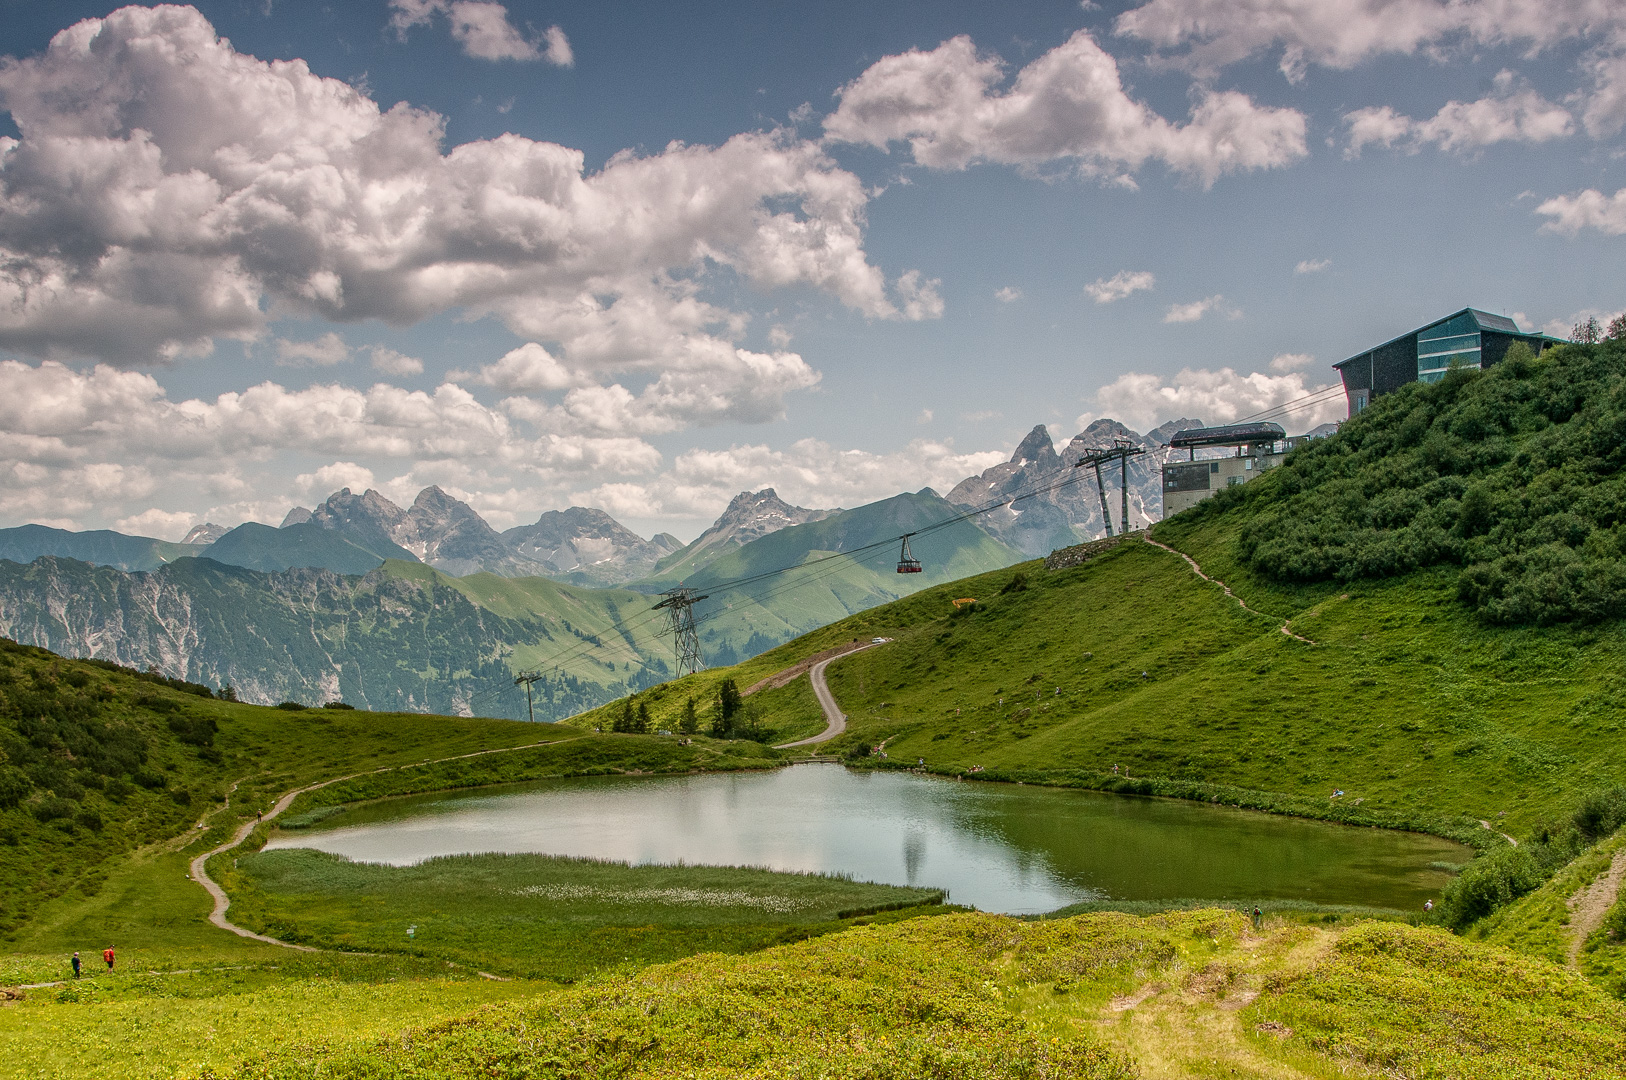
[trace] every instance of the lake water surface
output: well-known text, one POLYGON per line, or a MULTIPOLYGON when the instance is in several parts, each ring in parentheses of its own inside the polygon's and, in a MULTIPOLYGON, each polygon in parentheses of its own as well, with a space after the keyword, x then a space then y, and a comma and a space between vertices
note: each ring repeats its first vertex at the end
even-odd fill
POLYGON ((802 765, 769 772, 638 778, 579 778, 389 800, 344 812, 331 827, 279 833, 266 848, 311 847, 363 861, 405 865, 439 855, 490 852, 585 856, 636 863, 750 865, 782 870, 848 873, 857 880, 946 888, 954 902, 993 912, 1036 913, 1091 899, 1287 899, 1412 909, 1437 896, 1449 878, 1429 863, 1466 861, 1465 847, 1424 835, 1342 826, 1200 804, 1020 785, 951 781, 898 773, 850 771, 840 765, 802 765))

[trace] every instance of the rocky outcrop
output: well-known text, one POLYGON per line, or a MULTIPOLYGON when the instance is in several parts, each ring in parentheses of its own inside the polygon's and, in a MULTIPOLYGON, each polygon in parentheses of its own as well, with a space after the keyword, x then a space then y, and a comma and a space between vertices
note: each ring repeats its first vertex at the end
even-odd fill
MULTIPOLYGON (((1042 556, 1054 550, 1105 535, 1100 496, 1093 469, 1071 471, 1090 449, 1110 447, 1121 439, 1148 452, 1129 459, 1128 478, 1131 528, 1140 528, 1161 518, 1161 450, 1176 431, 1202 425, 1196 420, 1176 420, 1142 435, 1111 419, 1097 420, 1057 452, 1045 425, 1038 425, 1022 440, 1010 460, 962 481, 948 494, 948 501, 967 508, 1004 504, 976 519, 997 538, 1031 556, 1042 556), (1074 481, 1052 491, 1042 490, 1067 480, 1074 481)), ((1114 532, 1120 531, 1122 471, 1118 465, 1102 468, 1102 485, 1106 490, 1114 532)))
POLYGON ((213 544, 228 532, 227 528, 211 522, 194 526, 181 540, 181 544, 204 545, 213 544))
POLYGON ((541 567, 540 574, 584 584, 619 584, 647 575, 659 561, 683 547, 671 534, 660 534, 646 541, 601 510, 583 507, 571 507, 565 510, 544 512, 536 523, 507 530, 500 535, 515 553, 541 567))

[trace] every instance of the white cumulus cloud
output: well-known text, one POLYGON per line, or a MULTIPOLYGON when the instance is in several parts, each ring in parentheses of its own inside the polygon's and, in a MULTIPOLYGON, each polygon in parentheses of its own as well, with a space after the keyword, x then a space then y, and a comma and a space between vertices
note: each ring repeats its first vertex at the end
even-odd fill
POLYGON ((1184 323, 1198 321, 1211 312, 1233 320, 1242 317, 1241 311, 1226 305, 1222 295, 1217 294, 1212 296, 1188 303, 1171 305, 1163 317, 1163 323, 1184 323))
POLYGON ((1301 370, 1309 367, 1315 363, 1316 358, 1313 354, 1301 353, 1280 353, 1270 361, 1269 367, 1272 372, 1283 373, 1301 370))
POLYGON ((1390 106, 1364 108, 1345 114, 1344 120, 1349 130, 1346 157, 1358 157, 1365 146, 1376 145, 1388 148, 1400 144, 1413 153, 1430 143, 1446 151, 1467 153, 1501 142, 1541 143, 1573 134, 1573 118, 1566 108, 1549 102, 1531 88, 1518 88, 1511 72, 1503 71, 1496 78, 1497 94, 1469 102, 1450 101, 1431 118, 1421 121, 1399 114, 1390 106))
POLYGON ((884 454, 840 449, 819 439, 803 439, 782 451, 763 445, 735 445, 723 450, 691 450, 677 457, 670 469, 651 481, 614 483, 578 493, 578 501, 630 517, 670 516, 706 520, 714 518, 737 492, 770 486, 794 505, 822 508, 851 507, 928 486, 944 493, 959 481, 1007 459, 1007 451, 961 452, 948 441, 921 439, 896 452, 884 454))
POLYGON ((1295 267, 1295 273, 1300 275, 1317 273, 1331 266, 1331 259, 1302 259, 1295 267))
POLYGON ((1278 421, 1291 432, 1306 431, 1321 424, 1345 419, 1348 407, 1342 393, 1333 393, 1334 383, 1309 383, 1303 373, 1266 374, 1257 372, 1241 374, 1228 366, 1217 370, 1185 368, 1171 378, 1148 373, 1128 373, 1099 388, 1094 396, 1096 409, 1077 418, 1081 429, 1102 416, 1114 418, 1137 430, 1147 430, 1174 418, 1197 417, 1210 424, 1226 424, 1316 395, 1305 407, 1297 408, 1278 421))
POLYGON ((276 362, 279 366, 306 367, 311 366, 325 367, 343 363, 351 357, 349 347, 336 332, 327 332, 314 341, 294 341, 286 339, 278 339, 275 345, 277 357, 276 362))
POLYGON ((1110 278, 1102 278, 1085 286, 1085 292, 1099 304, 1109 304, 1125 298, 1138 291, 1149 290, 1155 288, 1155 275, 1149 271, 1126 271, 1118 272, 1110 278))
MULTIPOLYGON (((811 285, 870 318, 934 318, 943 308, 935 283, 909 271, 890 282, 867 259, 862 242, 868 189, 814 144, 783 131, 740 134, 718 146, 671 145, 650 155, 623 152, 589 175, 579 150, 509 134, 444 149, 442 117, 401 103, 387 110, 347 83, 315 76, 303 61, 264 61, 236 52, 194 8, 124 8, 57 33, 43 54, 0 65, 0 107, 9 110, 23 137, 0 140, 0 347, 45 357, 82 356, 128 365, 208 352, 216 338, 256 339, 273 316, 407 324, 443 312, 496 316, 522 338, 540 342, 574 372, 669 371, 733 352, 749 318, 707 299, 708 282, 722 274, 760 289, 811 285)), ((477 40, 471 5, 402 2, 394 10, 405 26, 463 9, 469 42, 477 40)))
POLYGON ((371 357, 370 363, 373 369, 381 373, 400 377, 421 374, 425 367, 421 359, 403 354, 393 349, 383 346, 374 345, 367 347, 371 357))
POLYGON ((1009 304, 1021 298, 1022 292, 1020 288, 1012 286, 1004 286, 995 290, 994 295, 995 299, 1003 304, 1009 304))
POLYGON ((542 36, 541 42, 527 38, 512 24, 506 6, 491 0, 390 0, 391 16, 390 25, 403 37, 412 27, 431 23, 437 15, 447 18, 452 36, 469 57, 493 61, 508 60, 525 61, 544 59, 558 66, 573 66, 574 58, 568 42, 559 26, 550 27, 542 36))
POLYGON ((823 122, 829 140, 886 148, 895 142, 907 143, 915 163, 936 169, 964 169, 976 161, 1033 167, 1055 162, 1071 162, 1082 174, 1124 180, 1152 159, 1207 186, 1228 172, 1285 166, 1305 156, 1305 116, 1294 109, 1260 107, 1242 93, 1201 89, 1187 124, 1173 124, 1127 94, 1115 60, 1085 30, 1078 33, 1022 68, 1005 89, 1006 69, 999 58, 979 53, 969 36, 956 37, 929 51, 915 50, 882 58, 839 91, 839 108, 823 122))
MULTIPOLYGON (((1579 46, 1576 73, 1584 81, 1573 96, 1582 103, 1583 127, 1595 138, 1608 138, 1626 126, 1626 7, 1615 0, 1150 0, 1116 18, 1116 33, 1150 42, 1167 62, 1206 76, 1224 66, 1280 47, 1279 68, 1290 82, 1302 82, 1311 64, 1344 71, 1381 55, 1418 55, 1439 62, 1481 46, 1520 46, 1530 55, 1568 42, 1579 46)), ((1485 124, 1485 118, 1460 116, 1450 121, 1458 130, 1485 124)), ((1551 107, 1542 110, 1555 123, 1551 107)))
POLYGON ((1626 235, 1626 187, 1609 196, 1596 189, 1586 189, 1573 195, 1556 196, 1546 200, 1536 207, 1535 212, 1550 219, 1544 224, 1543 229, 1573 236, 1584 229, 1595 229, 1607 235, 1626 235))

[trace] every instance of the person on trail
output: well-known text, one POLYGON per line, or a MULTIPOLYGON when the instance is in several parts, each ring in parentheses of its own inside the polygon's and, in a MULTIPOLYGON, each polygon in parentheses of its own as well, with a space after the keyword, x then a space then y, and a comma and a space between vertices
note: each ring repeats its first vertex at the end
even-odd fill
POLYGON ((263 823, 263 811, 257 811, 257 823, 263 823))
POLYGON ((1425 900, 1424 908, 1425 912, 1431 912, 1433 909, 1433 903, 1431 899, 1425 900))
POLYGON ((114 971, 115 961, 115 951, 113 947, 109 946, 103 951, 103 958, 106 963, 109 972, 114 971))
POLYGON ((1255 929, 1259 928, 1262 922, 1262 909, 1256 905, 1252 912, 1252 922, 1255 929))
POLYGON ((71 963, 74 978, 78 980, 81 976, 81 962, 80 953, 76 951, 72 954, 71 963))

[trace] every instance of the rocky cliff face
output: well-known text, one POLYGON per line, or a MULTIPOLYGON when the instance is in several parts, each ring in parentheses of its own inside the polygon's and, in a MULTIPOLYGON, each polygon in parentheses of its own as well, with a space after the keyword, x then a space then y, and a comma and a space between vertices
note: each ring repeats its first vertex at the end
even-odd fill
MULTIPOLYGON (((233 685, 242 700, 265 705, 291 699, 311 704, 334 700, 374 709, 522 717, 524 699, 511 693, 512 675, 506 661, 514 643, 556 642, 560 650, 578 641, 566 628, 539 618, 509 619, 477 606, 455 589, 437 582, 409 580, 380 571, 349 577, 323 570, 293 570, 272 574, 191 559, 150 572, 130 573, 69 559, 42 557, 30 564, 0 563, 0 634, 68 656, 102 658, 214 686, 233 685)), ((554 720, 652 683, 656 676, 637 671, 603 686, 559 675, 538 684, 538 716, 554 720)))
POLYGON ((434 486, 421 490, 410 509, 401 508, 373 489, 358 497, 347 488, 336 493, 309 514, 312 523, 338 532, 353 542, 366 547, 384 542, 400 547, 420 560, 456 577, 483 571, 509 576, 528 576, 546 573, 537 563, 516 553, 490 525, 468 505, 434 486))
POLYGON ((680 549, 681 544, 667 533, 646 541, 601 510, 572 506, 566 510, 544 512, 534 524, 507 530, 500 536, 516 554, 541 566, 540 574, 584 584, 618 584, 647 575, 661 559, 680 549))
POLYGON ((210 522, 193 527, 182 539, 181 544, 209 545, 217 541, 229 531, 223 526, 210 522))
MULTIPOLYGON (((1112 446, 1119 438, 1148 452, 1129 459, 1128 478, 1131 528, 1141 528, 1162 516, 1161 451, 1175 431, 1202 425, 1200 421, 1178 419, 1142 436, 1114 420, 1097 420, 1058 453, 1044 424, 1036 426, 1021 442, 1010 460, 962 481, 946 496, 950 502, 966 507, 982 507, 1045 487, 1059 480, 1076 478, 1076 483, 1006 505, 976 519, 999 539, 1033 557, 1042 556, 1058 548, 1106 535, 1094 469, 1071 470, 1091 448, 1112 446)), ((1117 464, 1102 467, 1102 479, 1115 533, 1120 531, 1122 471, 1117 464)))
POLYGON ((687 548, 685 561, 693 561, 703 553, 705 561, 786 527, 822 520, 840 513, 840 509, 811 509, 792 506, 779 498, 774 488, 766 488, 758 492, 742 492, 733 499, 720 517, 687 548))

